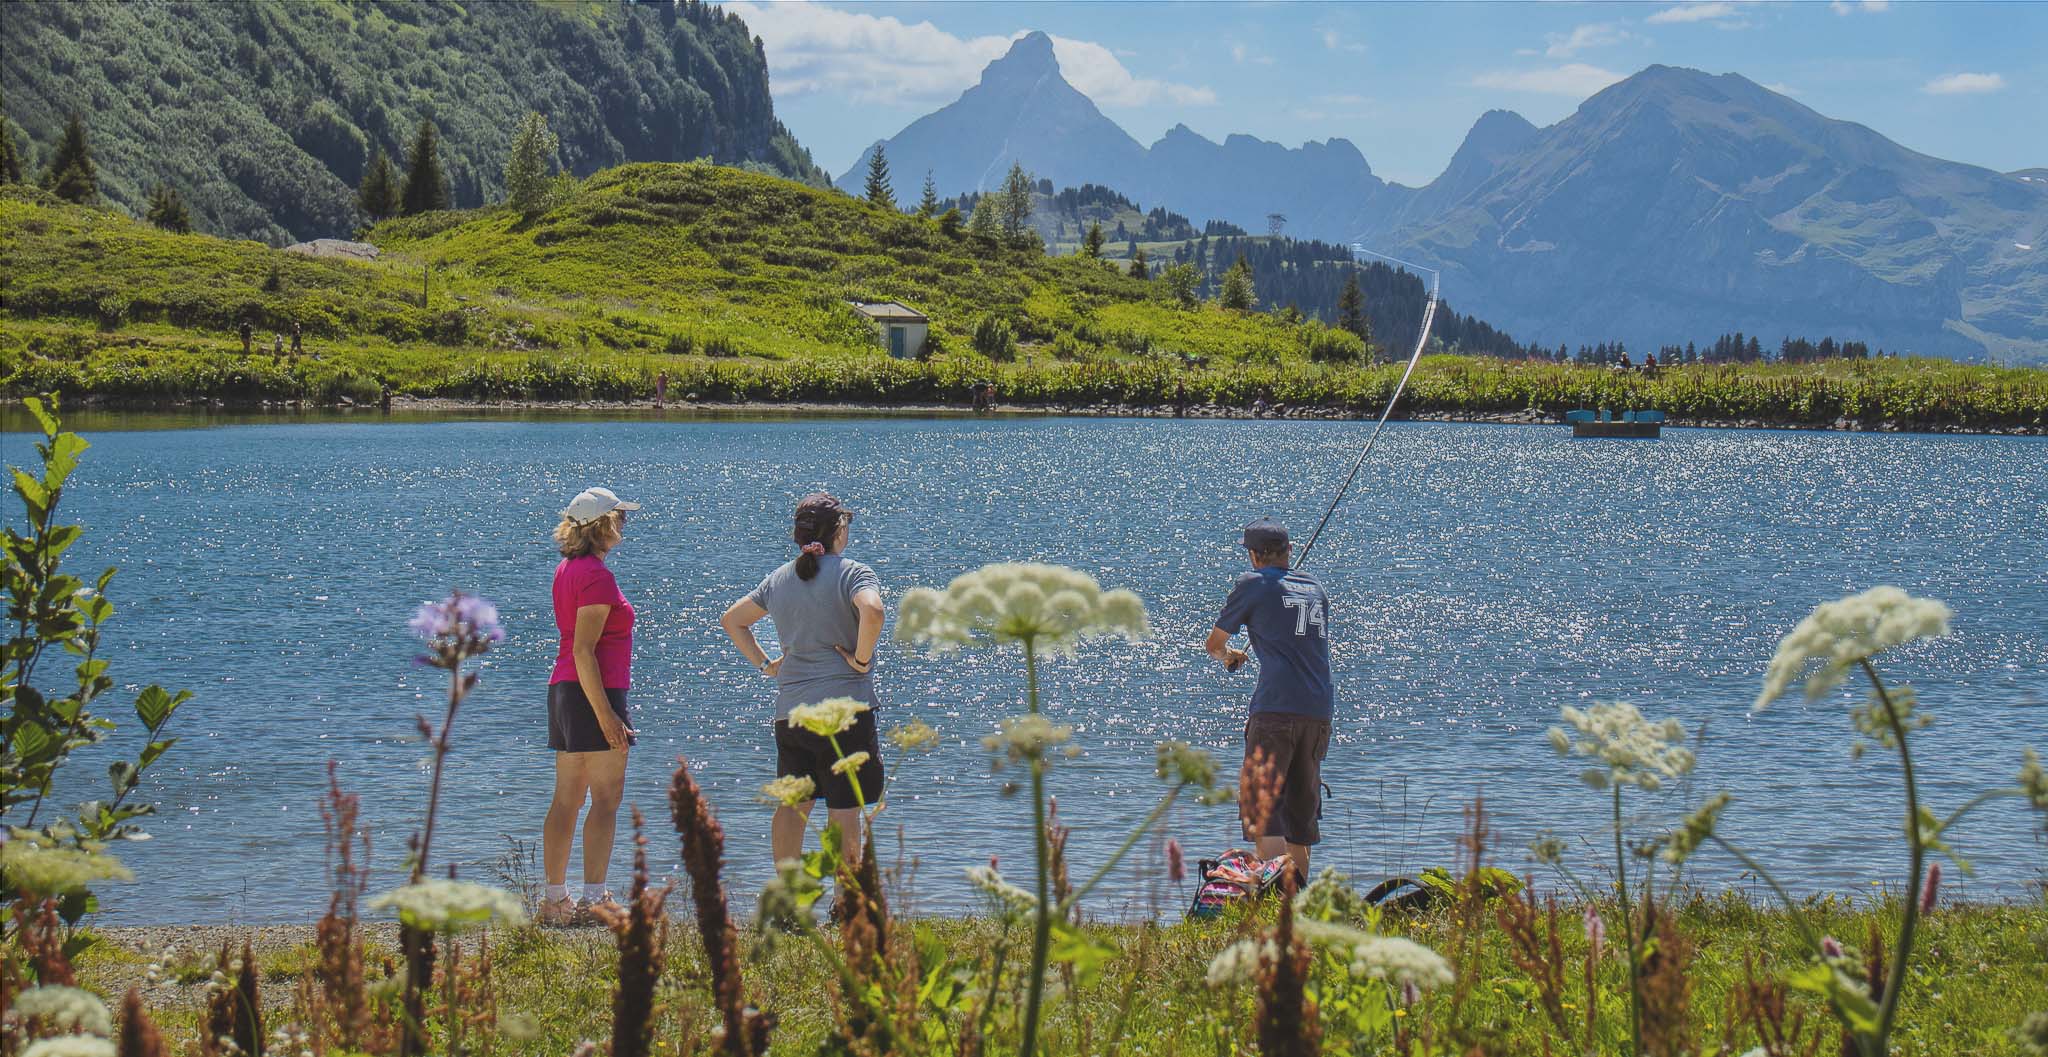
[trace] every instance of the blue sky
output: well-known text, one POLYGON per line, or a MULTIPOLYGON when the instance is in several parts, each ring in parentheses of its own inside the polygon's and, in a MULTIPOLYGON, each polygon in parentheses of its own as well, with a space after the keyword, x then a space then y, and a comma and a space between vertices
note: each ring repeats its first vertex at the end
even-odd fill
POLYGON ((1556 122, 1605 84, 1656 63, 1743 74, 1831 117, 1861 122, 1912 150, 2005 171, 2048 164, 2048 3, 1693 2, 1635 3, 1168 3, 1159 0, 1089 3, 850 3, 834 0, 728 1, 766 43, 778 115, 835 176, 852 165, 866 146, 957 97, 1013 38, 1035 28, 1052 34, 1065 76, 1146 145, 1177 122, 1215 139, 1241 131, 1294 146, 1308 139, 1349 138, 1384 178, 1419 185, 1437 176, 1475 119, 1488 108, 1513 109, 1540 126, 1556 122))

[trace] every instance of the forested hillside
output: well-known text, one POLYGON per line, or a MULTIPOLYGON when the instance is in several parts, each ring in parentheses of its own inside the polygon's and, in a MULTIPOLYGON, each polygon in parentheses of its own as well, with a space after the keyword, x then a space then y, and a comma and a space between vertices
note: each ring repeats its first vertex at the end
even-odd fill
POLYGON ((46 162, 70 112, 84 117, 104 198, 139 216, 153 187, 161 182, 183 196, 199 231, 278 242, 348 234, 362 222, 354 189, 378 149, 398 161, 421 118, 434 120, 455 206, 473 208, 501 195, 505 155, 522 115, 541 111, 561 140, 556 163, 579 176, 624 162, 709 158, 822 184, 824 176, 774 117, 764 53, 741 19, 700 2, 637 5, 594 0, 460 4, 447 0, 327 0, 287 3, 75 3, 64 0, 8 1, 0 32, 6 125, 31 172, 46 162))

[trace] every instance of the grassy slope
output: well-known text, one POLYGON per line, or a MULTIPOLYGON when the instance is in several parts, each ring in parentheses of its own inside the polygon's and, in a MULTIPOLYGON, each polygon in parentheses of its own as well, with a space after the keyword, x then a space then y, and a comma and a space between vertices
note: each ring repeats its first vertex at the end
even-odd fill
MULTIPOLYGON (((1202 981, 1210 958, 1240 932, 1234 922, 1173 923, 1145 938, 1143 928, 1105 927, 1097 933, 1119 950, 1096 983, 1075 988, 1049 1008, 1047 1036, 1052 1057, 1105 1053, 1201 1055, 1254 1052, 1251 989, 1210 990, 1202 981), (1122 1046, 1108 1050, 1108 1036, 1128 1003, 1122 1046)), ((2007 1033, 2040 1004, 2038 980, 2048 967, 2048 911, 2037 905, 1948 907, 1928 919, 1895 1046, 1901 1057, 2018 1057, 2022 1051, 2007 1033)), ((583 1038, 608 1039, 616 957, 608 932, 499 931, 492 941, 500 1017, 522 1012, 538 1019, 540 1033, 531 1039, 499 1041, 500 1054, 567 1054, 583 1038)), ((1731 896, 1691 904, 1679 917, 1695 947, 1689 1017, 1701 1053, 1741 1054, 1758 1042, 1750 1027, 1731 1014, 1730 997, 1744 982, 1749 964, 1760 981, 1798 965, 1798 941, 1789 919, 1731 896)), ((746 979, 753 1000, 780 1017, 773 1055, 810 1055, 833 1022, 835 997, 819 956, 799 939, 764 948, 749 934, 746 979)), ((1543 1053, 1544 1016, 1534 1004, 1528 977, 1509 960, 1505 935, 1489 921, 1480 938, 1468 1009, 1456 1019, 1490 1042, 1489 1054, 1543 1053)), ((150 989, 151 1009, 175 1039, 191 1037, 205 990, 204 951, 124 950, 120 937, 85 958, 82 984, 118 996, 155 960, 175 982, 150 989)), ((679 920, 672 926, 662 1009, 657 1018, 658 1052, 678 1053, 710 1023, 702 957, 693 928, 679 920)), ((926 968, 942 953, 957 967, 983 966, 1002 929, 986 919, 920 921, 915 928, 926 968)), ((1611 947, 1598 976, 1597 1052, 1621 1053, 1627 1050, 1625 970, 1611 947)), ((1896 927, 1897 903, 1832 899, 1814 904, 1821 927, 1854 946, 1872 930, 1896 927)), ((266 999, 282 1002, 317 955, 309 944, 259 954, 266 999)), ((1573 1018, 1582 1017, 1585 993, 1577 972, 1587 949, 1576 907, 1561 907, 1559 928, 1573 1018)), ((1440 949, 1451 949, 1456 925, 1447 911, 1383 923, 1382 929, 1440 949)), ((1384 1032, 1368 1040, 1328 1010, 1324 1011, 1325 1053, 1389 1053, 1384 1032)), ((1819 1053, 1833 1053, 1837 1032, 1813 997, 1795 993, 1790 1005, 1821 1027, 1819 1053)), ((1448 993, 1437 993, 1413 1013, 1408 1025, 1445 1022, 1448 993)), ((998 1031, 987 1053, 1014 1052, 1014 1031, 998 1031)), ((1620 918, 1610 905, 1602 913, 1611 926, 1620 918)), ((686 915, 677 895, 670 912, 686 915)))
MULTIPOLYGON (((114 402, 372 398, 383 380, 401 392, 472 399, 647 399, 658 371, 670 373, 673 392, 713 398, 964 402, 970 381, 993 375, 1009 401, 1065 405, 1166 403, 1183 380, 1192 399, 1245 406, 1255 398, 1377 412, 1399 369, 1310 364, 1302 349, 1319 325, 1290 325, 1268 315, 1172 307, 1159 287, 1092 263, 1013 250, 790 181, 704 164, 638 164, 598 173, 558 208, 529 222, 501 210, 443 213, 385 223, 370 236, 386 253, 377 263, 318 260, 202 235, 171 235, 114 214, 65 205, 22 187, 1 188, 0 386, 12 391, 53 389, 114 402), (889 360, 842 301, 901 299, 931 314, 940 352, 930 364, 889 360), (252 319, 261 345, 297 320, 317 361, 241 357, 235 324, 252 319), (984 314, 1009 320, 1027 362, 993 364, 970 351, 969 335, 984 314), (420 306, 421 269, 431 267, 431 299, 420 306), (1207 359, 1205 369, 1184 370, 1180 353, 1207 359)), ((1825 424, 1840 418, 1931 425, 2048 427, 2048 372, 1970 367, 1935 361, 1668 370, 1656 378, 1577 367, 1433 356, 1412 382, 1409 411, 1498 412, 1583 406, 1660 407, 1677 416, 1825 424)))

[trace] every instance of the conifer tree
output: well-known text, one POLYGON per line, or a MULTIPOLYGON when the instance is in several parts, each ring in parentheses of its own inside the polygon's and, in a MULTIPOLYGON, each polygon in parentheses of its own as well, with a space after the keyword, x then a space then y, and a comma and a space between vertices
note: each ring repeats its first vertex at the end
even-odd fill
POLYGON ((1370 322, 1365 312, 1365 301, 1354 270, 1348 274, 1338 302, 1338 324, 1339 328, 1354 334, 1370 345, 1371 341, 1371 331, 1370 322))
POLYGON ((877 144, 871 154, 865 186, 865 198, 872 204, 893 210, 896 208, 889 180, 889 170, 882 146, 877 144))
POLYGON ((1128 273, 1130 277, 1142 280, 1150 278, 1147 257, 1142 248, 1137 248, 1132 255, 1128 273))
POLYGON ((1082 245, 1082 252, 1091 259, 1099 259, 1105 239, 1100 223, 1096 221, 1090 225, 1084 237, 1082 245))
POLYGON ((447 178, 438 155, 438 131, 430 119, 422 119, 408 152, 406 176, 401 194, 401 212, 407 216, 450 208, 450 196, 447 178))
POLYGON ((505 167, 505 181, 508 206, 523 214, 538 212, 545 203, 548 181, 547 169, 559 146, 558 137, 549 129, 546 116, 538 112, 530 112, 521 121, 510 148, 505 167))
POLYGON ((1014 162, 1005 178, 1001 195, 1000 229, 1003 235, 1013 241, 1022 239, 1033 211, 1034 182, 1018 162, 1014 162))
POLYGON ((974 235, 989 238, 1000 237, 1003 229, 1003 219, 998 219, 1008 213, 1003 201, 1006 196, 1000 192, 993 192, 982 196, 975 205, 968 224, 968 231, 974 235))
POLYGON ((921 219, 930 219, 938 214, 939 201, 931 172, 928 170, 923 184, 922 195, 915 214, 921 219))
POLYGON ((4 101, 0 101, 0 183, 22 183, 21 159, 16 150, 12 133, 4 117, 4 101))
POLYGON ((41 182, 45 189, 65 200, 81 204, 94 204, 98 198, 96 167, 92 159, 83 120, 76 112, 72 112, 41 182))
POLYGON ((161 229, 177 233, 189 233, 192 229, 189 211, 176 191, 160 182, 151 192, 145 217, 148 222, 161 229))
POLYGON ((1218 296, 1220 307, 1240 311, 1249 311, 1257 305, 1257 299, 1248 261, 1241 252, 1236 261, 1224 274, 1218 296))
POLYGON ((379 146, 365 171, 358 190, 358 204, 363 214, 373 221, 380 221, 396 214, 399 210, 401 202, 398 176, 387 154, 379 146))

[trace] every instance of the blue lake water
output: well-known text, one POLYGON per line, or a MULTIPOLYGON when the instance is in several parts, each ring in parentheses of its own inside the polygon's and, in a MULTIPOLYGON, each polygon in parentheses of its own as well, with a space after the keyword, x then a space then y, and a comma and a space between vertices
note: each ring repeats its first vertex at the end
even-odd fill
MULTIPOLYGON (((859 510, 850 553, 877 567, 892 598, 995 559, 1068 563, 1145 597, 1158 633, 1150 642, 1095 644, 1047 670, 1047 706, 1086 751, 1053 772, 1077 872, 1096 864, 1155 800, 1151 746, 1169 736, 1210 748, 1234 771, 1251 674, 1225 675, 1198 647, 1241 561, 1235 527, 1270 513, 1306 532, 1369 426, 1355 422, 845 419, 769 421, 480 421, 255 425, 162 431, 96 430, 65 510, 88 527, 76 566, 120 565, 107 644, 123 702, 146 681, 193 689, 172 750, 144 787, 162 805, 151 842, 123 847, 139 883, 108 889, 112 921, 304 920, 322 908, 320 795, 328 759, 366 803, 380 885, 392 878, 425 797, 428 754, 413 731, 415 713, 440 714, 440 673, 414 667, 405 622, 415 604, 459 586, 497 600, 511 634, 457 721, 436 858, 489 881, 515 839, 534 844, 551 783, 543 688, 556 645, 548 608, 555 512, 582 486, 602 483, 647 505, 610 561, 639 614, 632 696, 641 733, 626 796, 651 814, 655 869, 677 869, 664 788, 675 755, 687 755, 719 806, 741 898, 768 874, 768 811, 752 799, 772 771, 770 689, 722 639, 716 616, 789 554, 788 511, 801 493, 825 487, 859 510)), ((1938 718, 1916 741, 1919 767, 1937 809, 2013 776, 2022 744, 2048 745, 2048 440, 1671 429, 1660 442, 1578 441, 1545 427, 1394 424, 1310 564, 1328 586, 1340 703, 1321 860, 1365 877, 1452 861, 1462 805, 1483 794, 1505 866, 1528 869, 1523 843, 1543 827, 1586 839, 1574 856, 1595 859, 1606 805, 1543 740, 1559 705, 1621 699, 1707 729, 1692 784, 1630 802, 1652 826, 1722 787, 1736 795, 1723 828, 1806 891, 1902 881, 1898 769, 1881 753, 1850 759, 1849 693, 1747 713, 1773 645, 1814 603, 1884 582, 1948 601, 1957 611, 1954 638, 1904 649, 1884 663, 1938 718)), ((886 646, 877 670, 886 726, 919 715, 943 732, 945 749, 902 766, 885 816, 884 855, 916 859, 916 906, 939 912, 973 908, 960 871, 995 854, 1013 872, 1029 866, 1028 804, 1002 796, 977 740, 1019 707, 1019 659, 1006 653, 929 659, 886 646)), ((2048 848, 2013 801, 1986 808, 1952 835, 1978 873, 1948 890, 1987 899, 2014 896, 2048 873, 2048 848)), ((1111 916, 1179 903, 1147 847, 1095 908, 1111 916)), ((1237 844, 1233 809, 1183 807, 1169 825, 1194 856, 1237 844)), ((1697 881, 1755 886, 1712 850, 1698 859, 1697 881)), ((9 463, 31 457, 19 433, 4 437, 9 463)))

